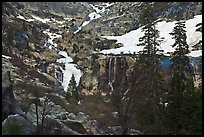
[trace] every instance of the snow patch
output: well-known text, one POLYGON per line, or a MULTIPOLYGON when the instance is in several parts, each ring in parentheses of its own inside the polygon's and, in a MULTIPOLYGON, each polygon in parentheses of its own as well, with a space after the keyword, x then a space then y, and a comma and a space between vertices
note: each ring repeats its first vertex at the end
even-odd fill
POLYGON ((82 27, 86 26, 90 21, 85 21, 84 23, 83 21, 82 27))
POLYGON ((28 22, 36 21, 33 19, 24 19, 26 18, 20 15, 18 15, 17 18, 24 20, 28 22))
POLYGON ((45 41, 44 47, 49 47, 47 48, 52 49, 52 47, 55 47, 56 49, 57 45, 57 44, 52 41, 56 38, 58 38, 62 37, 62 35, 54 33, 52 33, 51 34, 50 29, 45 29, 47 30, 43 31, 43 33, 48 35, 48 39, 45 41), (47 45, 50 44, 49 46, 47 45))
POLYGON ((197 50, 195 51, 191 51, 189 54, 189 56, 196 57, 202 56, 202 50, 197 50))
POLYGON ((90 19, 90 21, 96 19, 100 18, 101 16, 102 15, 95 13, 97 12, 92 12, 88 15, 90 19))
POLYGON ((26 20, 23 16, 19 15, 16 17, 23 20, 26 20))
POLYGON ((68 18, 64 18, 64 20, 68 21, 68 22, 72 20, 74 18, 72 18, 66 17, 68 18))
POLYGON ((35 21, 34 19, 27 19, 26 21, 30 22, 35 21))
POLYGON ((2 57, 7 59, 11 59, 11 57, 10 56, 2 55, 2 57))
POLYGON ((32 16, 33 18, 40 21, 44 23, 50 22, 50 19, 47 18, 43 19, 37 16, 33 15, 32 16))

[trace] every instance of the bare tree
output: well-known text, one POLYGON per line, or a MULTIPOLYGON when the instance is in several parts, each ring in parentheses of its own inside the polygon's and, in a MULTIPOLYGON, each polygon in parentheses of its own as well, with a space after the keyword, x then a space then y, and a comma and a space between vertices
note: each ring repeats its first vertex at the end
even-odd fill
POLYGON ((37 124, 37 133, 40 134, 44 134, 46 126, 45 128, 44 124, 44 121, 46 116, 52 111, 53 107, 54 104, 51 101, 47 96, 45 96, 41 98, 40 97, 38 92, 36 91, 34 92, 35 98, 33 102, 35 105, 36 122, 37 124))

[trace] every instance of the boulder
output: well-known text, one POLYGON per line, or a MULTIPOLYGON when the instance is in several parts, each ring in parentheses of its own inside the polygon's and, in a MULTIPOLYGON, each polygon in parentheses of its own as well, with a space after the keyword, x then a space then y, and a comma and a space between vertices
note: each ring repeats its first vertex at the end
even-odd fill
POLYGON ((76 118, 76 121, 80 122, 83 126, 85 130, 86 130, 88 134, 95 135, 107 135, 107 134, 104 130, 100 128, 98 122, 95 120, 91 119, 91 118, 90 116, 85 114, 86 113, 80 112, 79 112, 76 118))
POLYGON ((73 130, 66 126, 67 125, 62 122, 60 122, 60 120, 52 118, 53 117, 47 116, 46 116, 44 120, 44 124, 43 124, 45 128, 44 129, 42 133, 48 135, 81 135, 81 134, 73 130))
POLYGON ((14 114, 16 115, 9 115, 2 123, 2 134, 5 135, 15 134, 26 135, 34 135, 36 132, 36 128, 37 130, 36 126, 35 126, 29 122, 23 117, 18 114, 14 114))
POLYGON ((75 131, 76 131, 81 134, 87 134, 87 132, 81 123, 77 121, 69 119, 65 119, 67 120, 63 120, 63 123, 68 127, 75 131))

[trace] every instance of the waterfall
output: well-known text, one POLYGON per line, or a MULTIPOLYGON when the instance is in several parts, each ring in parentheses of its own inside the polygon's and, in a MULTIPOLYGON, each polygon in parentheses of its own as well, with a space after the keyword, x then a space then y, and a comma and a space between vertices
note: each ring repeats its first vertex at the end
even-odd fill
POLYGON ((117 61, 117 57, 110 57, 109 60, 109 71, 108 69, 109 77, 109 81, 108 85, 110 86, 111 90, 110 94, 112 94, 113 90, 114 90, 113 85, 114 80, 115 82, 116 77, 116 73, 117 61), (114 64, 113 65, 115 66, 112 67, 112 61, 114 58, 114 64), (113 76, 112 74, 113 71, 113 76))
POLYGON ((109 74, 109 84, 108 82, 109 86, 111 82, 111 66, 112 58, 109 58, 109 72, 108 70, 109 74))
POLYGON ((117 57, 114 57, 114 76, 113 81, 115 81, 116 75, 116 69, 117 65, 116 67, 117 63, 117 57))

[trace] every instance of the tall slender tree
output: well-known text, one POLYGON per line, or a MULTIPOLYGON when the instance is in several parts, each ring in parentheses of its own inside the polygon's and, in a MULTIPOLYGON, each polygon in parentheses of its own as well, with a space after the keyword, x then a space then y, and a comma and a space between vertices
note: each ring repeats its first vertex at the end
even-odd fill
POLYGON ((159 95, 161 90, 162 82, 161 76, 159 73, 159 54, 162 54, 161 49, 160 51, 158 47, 160 42, 159 37, 159 32, 156 28, 156 19, 152 11, 151 3, 146 3, 145 9, 146 8, 141 16, 142 21, 145 25, 142 29, 143 33, 144 31, 144 36, 139 39, 139 43, 140 42, 137 46, 144 46, 143 51, 139 51, 139 57, 138 62, 141 67, 142 71, 143 75, 142 81, 140 81, 141 85, 143 85, 142 91, 143 91, 145 95, 145 99, 146 105, 150 106, 151 111, 152 115, 148 117, 152 117, 152 122, 151 124, 155 123, 157 125, 161 128, 161 122, 159 114, 159 109, 158 105, 159 101, 159 95))
POLYGON ((171 46, 175 48, 175 50, 172 55, 172 69, 173 73, 172 74, 171 91, 168 96, 167 99, 169 103, 168 107, 166 109, 166 116, 165 114, 166 119, 166 123, 170 130, 170 134, 195 134, 195 128, 198 132, 200 129, 196 126, 200 124, 193 126, 195 121, 197 124, 201 116, 200 110, 201 108, 199 104, 195 99, 196 97, 200 95, 196 94, 195 95, 195 90, 192 76, 193 77, 189 64, 189 59, 187 55, 189 52, 189 47, 186 41, 185 21, 178 21, 175 26, 172 33, 169 34, 173 35, 173 39, 175 39, 175 43, 171 46), (199 118, 195 119, 195 117, 196 116, 199 118))
POLYGON ((187 36, 186 35, 185 26, 185 22, 183 21, 178 21, 175 26, 172 33, 169 34, 173 35, 173 39, 175 39, 175 43, 171 46, 175 48, 174 54, 173 52, 172 57, 172 59, 171 59, 173 63, 172 66, 173 72, 172 83, 172 87, 173 91, 182 92, 184 92, 187 85, 187 80, 190 75, 189 59, 187 55, 189 52, 189 47, 186 41, 187 36))

